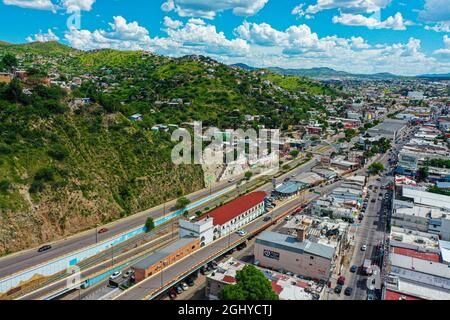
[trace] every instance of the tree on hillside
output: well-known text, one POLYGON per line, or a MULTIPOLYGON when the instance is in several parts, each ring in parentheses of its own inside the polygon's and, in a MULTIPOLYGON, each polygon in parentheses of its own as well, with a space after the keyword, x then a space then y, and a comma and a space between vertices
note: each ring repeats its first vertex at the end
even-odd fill
POLYGON ((250 301, 265 300, 278 300, 279 298, 272 288, 271 283, 264 275, 262 272, 252 265, 247 265, 242 270, 237 272, 235 285, 226 285, 219 293, 219 298, 222 300, 246 300, 250 301))
POLYGON ((245 173, 245 179, 248 181, 252 178, 253 174, 253 173, 249 171, 245 173))
POLYGON ((181 197, 183 198, 178 199, 175 205, 175 209, 180 210, 185 209, 191 202, 190 200, 185 197, 181 197))
POLYGON ((8 54, 4 55, 1 61, 3 65, 7 70, 11 70, 18 65, 18 61, 14 54, 8 53, 6 53, 8 54))
POLYGON ((378 162, 374 162, 376 163, 371 164, 368 168, 370 172, 371 173, 375 175, 380 173, 381 172, 385 170, 385 169, 384 165, 378 162))

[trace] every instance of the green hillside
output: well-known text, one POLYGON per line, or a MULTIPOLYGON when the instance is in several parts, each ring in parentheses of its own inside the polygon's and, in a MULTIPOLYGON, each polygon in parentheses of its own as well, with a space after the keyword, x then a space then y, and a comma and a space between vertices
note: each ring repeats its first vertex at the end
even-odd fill
POLYGON ((306 119, 308 110, 324 108, 314 97, 294 96, 300 90, 309 94, 336 93, 318 83, 299 78, 282 79, 277 76, 238 70, 204 57, 168 58, 147 53, 106 50, 83 52, 72 49, 55 42, 20 45, 0 44, 0 60, 8 53, 17 56, 19 68, 29 71, 29 78, 0 85, 0 255, 23 249, 66 236, 149 208, 205 187, 202 166, 175 166, 171 163, 170 154, 173 144, 168 133, 157 133, 150 130, 155 124, 178 124, 200 120, 223 129, 262 124, 272 128, 282 128, 306 119), (72 89, 61 89, 59 85, 44 86, 40 83, 47 77, 72 89), (91 98, 92 104, 74 107, 73 99, 78 98, 91 98), (261 115, 259 123, 245 123, 245 114, 261 115), (143 115, 143 122, 131 122, 128 117, 138 112, 143 115), (167 105, 173 99, 183 99, 179 105, 167 105), (77 78, 81 79, 81 87, 73 84, 77 78))

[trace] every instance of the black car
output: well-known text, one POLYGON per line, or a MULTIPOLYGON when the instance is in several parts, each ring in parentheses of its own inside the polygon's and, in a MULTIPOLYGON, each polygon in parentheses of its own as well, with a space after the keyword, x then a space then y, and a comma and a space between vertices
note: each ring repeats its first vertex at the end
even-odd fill
POLYGON ((271 216, 267 216, 265 217, 264 217, 263 221, 266 222, 270 221, 272 218, 271 216))
POLYGON ((195 284, 193 279, 190 277, 186 279, 186 283, 189 284, 187 285, 191 287, 195 285, 193 284, 195 284))
POLYGON ((348 286, 345 290, 345 295, 347 296, 351 296, 353 291, 353 288, 349 287, 348 286))
POLYGON ((342 287, 343 289, 342 285, 337 285, 335 288, 334 292, 337 294, 340 294, 342 291, 342 287))
POLYGON ((203 275, 205 275, 207 272, 208 271, 204 265, 200 270, 200 273, 203 275))
POLYGON ((38 249, 38 253, 39 251, 40 253, 45 252, 51 249, 52 247, 50 245, 46 245, 38 249))

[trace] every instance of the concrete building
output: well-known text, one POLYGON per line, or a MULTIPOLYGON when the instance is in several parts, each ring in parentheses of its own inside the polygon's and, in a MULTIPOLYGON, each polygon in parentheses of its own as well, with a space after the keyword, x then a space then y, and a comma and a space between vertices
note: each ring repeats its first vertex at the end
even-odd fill
POLYGON ((181 219, 179 222, 180 228, 180 236, 185 236, 194 237, 200 241, 200 246, 204 246, 224 236, 239 230, 265 213, 265 199, 267 195, 265 192, 253 192, 230 202, 208 213, 204 219, 199 220, 185 220, 181 219))
POLYGON ((149 254, 147 258, 144 259, 132 266, 135 273, 136 282, 139 282, 153 275, 184 258, 200 248, 200 243, 199 239, 186 237, 180 239, 168 246, 156 252, 149 254))
POLYGON ((408 122, 401 120, 387 119, 382 123, 368 130, 367 132, 371 137, 382 136, 393 141, 397 141, 400 137, 401 138, 407 127, 408 122))
POLYGON ((199 221, 179 220, 179 232, 180 238, 187 237, 192 237, 200 240, 200 246, 202 247, 211 243, 214 241, 214 221, 212 218, 208 218, 199 221))
POLYGON ((418 187, 406 186, 402 186, 402 200, 398 199, 394 200, 394 204, 391 221, 393 226, 429 233, 439 236, 443 240, 450 240, 450 197, 443 195, 428 192, 418 187))
POLYGON ((331 246, 311 241, 306 238, 306 229, 298 229, 296 237, 273 232, 266 232, 259 236, 256 240, 254 252, 255 258, 259 262, 262 267, 266 267, 277 270, 284 270, 313 279, 328 281, 331 271, 336 249, 331 246))
POLYGON ((450 269, 448 265, 437 262, 430 261, 423 256, 420 258, 394 253, 389 254, 389 261, 387 269, 388 273, 386 280, 386 299, 390 299, 397 296, 393 292, 406 297, 412 297, 416 299, 429 300, 450 300, 450 269))

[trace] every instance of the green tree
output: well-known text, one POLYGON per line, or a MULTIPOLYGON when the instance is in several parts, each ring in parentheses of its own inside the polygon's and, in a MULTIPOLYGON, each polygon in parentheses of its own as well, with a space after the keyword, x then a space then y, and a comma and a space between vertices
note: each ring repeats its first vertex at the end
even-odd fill
POLYGON ((375 175, 380 173, 381 172, 385 170, 385 169, 384 165, 378 162, 374 162, 376 163, 371 164, 368 168, 370 172, 370 173, 375 175))
POLYGON ((185 209, 191 202, 190 200, 185 197, 181 197, 183 198, 178 199, 175 205, 175 209, 180 210, 185 209))
POLYGON ((298 157, 298 156, 300 153, 300 151, 298 150, 292 150, 290 153, 290 155, 294 158, 298 157))
POLYGON ((8 53, 6 53, 8 54, 4 55, 1 61, 4 66, 9 70, 11 70, 18 65, 18 61, 14 54, 8 53))
POLYGON ((245 173, 245 179, 248 181, 252 178, 253 174, 253 172, 249 171, 245 173))
POLYGON ((145 224, 146 232, 148 232, 152 231, 155 227, 154 221, 152 217, 148 217, 145 224))
POLYGON ((219 298, 222 300, 245 300, 249 301, 266 300, 278 300, 279 298, 272 288, 271 283, 258 268, 252 265, 247 265, 241 270, 237 272, 235 285, 226 285, 219 293, 219 298))
POLYGON ((418 172, 419 173, 419 177, 422 181, 426 180, 429 176, 429 167, 427 166, 423 166, 425 167, 421 167, 418 172))

